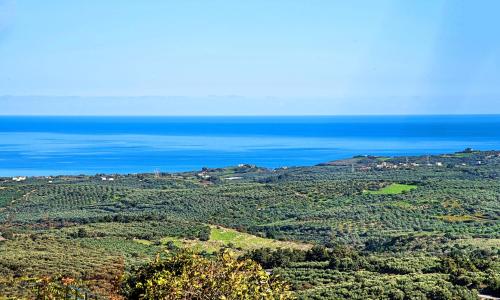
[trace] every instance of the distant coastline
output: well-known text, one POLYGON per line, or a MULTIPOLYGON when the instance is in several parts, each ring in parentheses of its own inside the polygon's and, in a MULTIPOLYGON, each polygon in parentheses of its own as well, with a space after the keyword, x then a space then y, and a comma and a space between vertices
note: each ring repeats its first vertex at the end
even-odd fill
POLYGON ((36 117, 20 116, 0 117, 0 176, 69 175, 107 173, 150 173, 157 169, 166 172, 177 172, 188 171, 247 163, 269 168, 278 168, 284 166, 305 166, 365 154, 380 156, 417 155, 451 153, 470 147, 479 150, 500 149, 500 115, 462 115, 436 116, 360 116, 282 117, 36 117))
MULTIPOLYGON (((94 177, 103 182, 114 182, 117 178, 129 176, 145 176, 149 177, 176 176, 192 176, 196 177, 202 181, 210 178, 210 173, 228 172, 237 174, 254 173, 260 171, 261 174, 281 172, 294 169, 305 169, 317 167, 336 167, 352 173, 360 173, 372 171, 401 170, 409 170, 421 168, 457 168, 461 169, 488 164, 490 160, 500 158, 500 150, 493 149, 487 150, 476 150, 471 148, 467 148, 453 153, 444 153, 431 155, 401 156, 392 156, 356 155, 352 157, 323 162, 313 165, 284 166, 276 168, 269 168, 262 166, 247 164, 230 165, 210 168, 204 167, 200 169, 196 169, 176 172, 166 172, 156 169, 151 172, 133 173, 109 173, 81 174, 74 175, 70 174, 37 175, 27 176, 0 176, 3 181, 23 182, 29 179, 40 179, 51 180, 57 178, 90 177, 94 177)), ((245 176, 225 176, 223 179, 227 181, 237 181, 244 180, 245 176)))

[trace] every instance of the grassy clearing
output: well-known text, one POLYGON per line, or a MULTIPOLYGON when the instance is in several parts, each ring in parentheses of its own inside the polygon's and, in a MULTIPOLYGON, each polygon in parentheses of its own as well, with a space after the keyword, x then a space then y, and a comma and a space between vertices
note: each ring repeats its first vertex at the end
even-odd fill
POLYGON ((144 245, 147 245, 148 246, 153 244, 154 243, 148 240, 140 239, 133 239, 134 242, 144 245))
POLYGON ((489 249, 493 250, 500 249, 500 239, 477 238, 476 238, 471 238, 473 239, 460 239, 452 242, 461 245, 469 245, 483 249, 489 249))
POLYGON ((258 237, 250 234, 239 232, 235 230, 226 228, 218 227, 212 227, 211 230, 210 241, 218 241, 227 244, 232 243, 235 247, 239 247, 245 249, 250 249, 266 247, 273 248, 285 248, 300 249, 305 250, 310 248, 310 245, 301 243, 284 241, 280 241, 272 239, 258 237))
POLYGON ((415 189, 418 187, 415 185, 411 185, 395 183, 393 183, 381 189, 376 191, 370 191, 366 190, 363 192, 367 194, 380 195, 384 195, 401 194, 401 193, 410 191, 415 189))
POLYGON ((379 161, 383 162, 391 159, 391 157, 377 157, 376 160, 379 161))
POLYGON ((389 206, 390 206, 402 209, 409 210, 415 209, 415 206, 405 201, 393 201, 386 204, 389 206))
POLYGON ((454 223, 455 222, 471 222, 480 220, 478 217, 469 215, 441 215, 443 216, 438 216, 436 217, 446 222, 454 223))
POLYGON ((165 244, 171 242, 178 247, 183 247, 192 248, 199 251, 215 252, 219 250, 223 247, 230 247, 237 250, 244 251, 266 247, 273 248, 286 248, 306 250, 312 247, 311 245, 302 243, 275 240, 260 237, 246 233, 239 232, 232 229, 215 226, 211 226, 211 232, 209 241, 204 241, 171 237, 166 237, 161 240, 162 244, 165 244))

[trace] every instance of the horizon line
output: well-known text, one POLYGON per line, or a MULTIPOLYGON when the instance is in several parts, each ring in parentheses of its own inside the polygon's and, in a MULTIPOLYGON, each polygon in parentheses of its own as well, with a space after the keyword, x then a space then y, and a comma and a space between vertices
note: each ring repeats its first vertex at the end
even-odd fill
POLYGON ((440 113, 412 114, 301 114, 285 114, 281 115, 265 114, 233 115, 221 114, 199 115, 195 114, 191 115, 188 114, 184 115, 142 115, 114 115, 86 114, 82 115, 72 114, 56 114, 52 115, 36 114, 0 114, 0 117, 244 117, 315 117, 372 117, 409 116, 500 116, 500 112, 496 112, 494 113, 475 113, 471 114, 457 113, 450 113, 446 114, 440 113))

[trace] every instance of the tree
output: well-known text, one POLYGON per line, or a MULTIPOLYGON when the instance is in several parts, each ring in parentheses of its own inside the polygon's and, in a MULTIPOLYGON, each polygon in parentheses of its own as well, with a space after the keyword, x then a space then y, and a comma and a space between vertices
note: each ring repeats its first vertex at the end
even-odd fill
POLYGON ((311 261, 324 261, 329 260, 330 256, 327 250, 324 246, 318 245, 314 245, 306 254, 306 260, 311 261))
POLYGON ((203 241, 208 241, 210 238, 210 234, 211 232, 210 227, 203 227, 200 231, 198 235, 200 240, 203 241))
POLYGON ((237 260, 232 253, 227 251, 221 252, 213 260, 184 250, 175 255, 164 258, 159 257, 153 262, 141 267, 128 278, 125 285, 125 295, 130 299, 225 299, 279 299, 286 300, 292 297, 288 285, 274 276, 267 274, 260 265, 249 259, 237 260))

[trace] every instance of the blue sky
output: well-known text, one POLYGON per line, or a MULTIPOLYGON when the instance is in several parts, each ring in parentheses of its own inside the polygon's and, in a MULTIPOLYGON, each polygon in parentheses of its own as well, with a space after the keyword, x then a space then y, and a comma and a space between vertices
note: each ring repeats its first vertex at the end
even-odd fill
POLYGON ((500 113, 500 19, 497 15, 500 10, 500 1, 490 0, 357 1, 309 0, 198 1, 52 0, 0 0, 0 114, 162 114, 186 115, 209 114, 221 115, 242 114, 359 114, 500 113))

